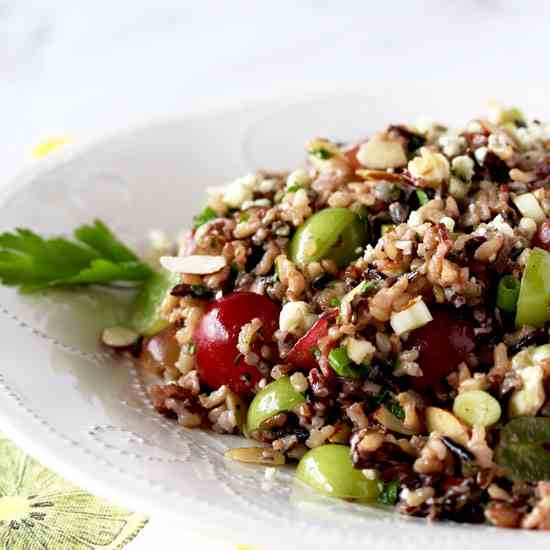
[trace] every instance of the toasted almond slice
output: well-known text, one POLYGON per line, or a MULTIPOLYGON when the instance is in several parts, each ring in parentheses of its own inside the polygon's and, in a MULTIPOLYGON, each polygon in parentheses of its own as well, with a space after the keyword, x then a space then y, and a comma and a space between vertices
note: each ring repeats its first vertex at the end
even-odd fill
POLYGON ((279 466, 285 464, 285 456, 281 453, 270 448, 258 447, 246 447, 244 448, 232 448, 225 451, 224 455, 225 457, 236 461, 272 466, 279 466))
POLYGON ((373 414, 373 418, 381 424, 390 430, 404 435, 413 435, 419 432, 406 428, 401 420, 391 413, 383 406, 380 406, 373 414))
POLYGON ((425 412, 426 426, 430 432, 437 432, 442 435, 447 437, 459 444, 466 445, 469 439, 467 428, 463 423, 450 412, 438 407, 427 407, 425 412))
POLYGON ((357 153, 357 159, 361 165, 369 169, 379 170, 383 169, 400 167, 407 165, 407 157, 403 145, 399 142, 375 136, 365 143, 361 145, 357 153))
POLYGON ((224 256, 191 255, 189 256, 164 256, 160 258, 161 265, 170 272, 202 275, 211 274, 219 271, 226 266, 226 260, 224 256))
POLYGON ((128 347, 137 342, 139 338, 139 334, 132 330, 124 327, 116 326, 115 327, 105 328, 102 334, 102 341, 106 346, 116 348, 123 348, 128 347))

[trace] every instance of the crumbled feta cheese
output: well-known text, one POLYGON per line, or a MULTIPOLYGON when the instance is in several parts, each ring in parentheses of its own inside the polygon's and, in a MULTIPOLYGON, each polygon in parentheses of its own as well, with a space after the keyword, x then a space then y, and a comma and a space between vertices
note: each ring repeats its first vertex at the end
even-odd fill
POLYGON ((462 153, 466 147, 466 142, 465 137, 451 134, 447 134, 440 137, 438 141, 439 145, 443 150, 444 154, 450 157, 454 157, 462 153))
POLYGON ((543 381, 544 377, 544 371, 540 365, 529 366, 518 371, 520 377, 523 385, 521 389, 514 391, 510 399, 509 408, 509 413, 510 417, 523 416, 535 416, 536 414, 543 405, 545 401, 545 393, 543 381))
POLYGON ((474 161, 469 156, 465 155, 461 155, 453 159, 451 165, 453 171, 455 175, 467 181, 470 181, 474 173, 474 161))
POLYGON ((437 187, 445 180, 449 178, 450 174, 449 162, 445 156, 439 153, 435 153, 426 147, 421 147, 420 152, 421 156, 415 158, 408 163, 408 169, 412 176, 420 180, 430 187, 437 187))
POLYGON ((483 129, 481 125, 478 121, 471 121, 466 128, 469 133, 478 133, 482 132, 483 129))
POLYGON ((514 154, 514 150, 512 146, 512 143, 508 135, 504 132, 497 132, 491 134, 488 139, 488 149, 494 153, 502 159, 506 161, 512 158, 514 154))
POLYGON ((373 344, 365 340, 361 340, 349 337, 345 342, 348 355, 353 362, 357 364, 368 363, 376 351, 376 349, 373 344))
POLYGON ((251 200, 243 202, 241 206, 241 210, 246 210, 253 207, 270 207, 272 202, 268 199, 264 198, 261 199, 251 200))
POLYGON ((254 188, 257 182, 257 177, 252 174, 236 179, 223 190, 223 200, 226 205, 232 208, 240 208, 244 202, 252 200, 254 188))
POLYGON ((519 223, 519 229, 522 234, 528 238, 531 239, 537 230, 537 225, 535 221, 531 218, 527 217, 522 217, 519 223))
POLYGON ((419 226, 423 223, 423 218, 421 213, 419 210, 415 210, 410 213, 407 223, 411 228, 415 228, 419 226))
POLYGON ((369 244, 365 247, 364 255, 363 258, 367 263, 371 263, 374 260, 375 256, 375 250, 373 246, 369 244))
POLYGON ((419 117, 416 122, 414 128, 420 133, 424 134, 428 134, 433 133, 437 125, 434 121, 426 117, 419 117))
POLYGON ((425 325, 434 319, 433 318, 428 308, 422 299, 423 298, 417 298, 408 308, 401 311, 392 313, 390 320, 390 323, 394 332, 398 335, 408 332, 425 325))
POLYGON ((479 148, 475 150, 474 154, 476 158, 476 159, 480 164, 484 164, 485 158, 488 152, 488 148, 486 147, 479 147, 479 148))
POLYGON ((518 209, 524 217, 532 218, 537 223, 542 223, 546 218, 545 214, 539 202, 533 193, 525 193, 515 197, 513 201, 518 209))
POLYGON ((412 241, 408 240, 397 240, 393 242, 398 249, 402 250, 405 255, 411 255, 412 253, 412 241))
POLYGON ((301 301, 291 301, 293 302, 288 302, 282 307, 279 318, 279 327, 281 331, 288 332, 298 337, 303 335, 313 324, 316 320, 317 316, 311 312, 309 305, 305 302, 301 301))
POLYGON ((310 175, 306 170, 302 169, 298 169, 290 173, 287 178, 286 183, 286 188, 297 186, 302 186, 306 187, 310 185, 311 181, 310 175))
POLYGON ((261 193, 269 193, 275 190, 276 186, 276 181, 272 179, 262 179, 257 185, 258 191, 261 193))
POLYGON ((510 237, 514 237, 515 236, 513 228, 509 224, 505 222, 501 214, 498 214, 487 226, 501 233, 510 237))
POLYGON ((440 223, 442 223, 447 228, 449 232, 454 232, 455 222, 451 217, 445 216, 441 218, 440 223))

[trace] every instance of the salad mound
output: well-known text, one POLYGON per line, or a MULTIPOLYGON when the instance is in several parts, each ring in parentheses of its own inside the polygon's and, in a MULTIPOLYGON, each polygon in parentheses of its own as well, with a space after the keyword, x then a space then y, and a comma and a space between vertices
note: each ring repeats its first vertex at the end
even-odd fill
POLYGON ((422 126, 395 125, 353 145, 317 138, 307 144, 307 166, 289 173, 258 172, 237 179, 225 187, 208 190, 208 204, 176 246, 156 235, 160 270, 142 291, 134 316, 141 335, 139 354, 143 366, 163 379, 149 389, 156 410, 185 426, 243 435, 258 442, 256 447, 230 449, 227 458, 272 466, 297 461, 297 477, 313 488, 335 497, 395 505, 405 514, 474 523, 487 521, 502 527, 550 528, 550 401, 546 398, 550 380, 550 125, 527 121, 517 109, 494 108, 487 119, 475 119, 458 131, 436 123, 422 126))

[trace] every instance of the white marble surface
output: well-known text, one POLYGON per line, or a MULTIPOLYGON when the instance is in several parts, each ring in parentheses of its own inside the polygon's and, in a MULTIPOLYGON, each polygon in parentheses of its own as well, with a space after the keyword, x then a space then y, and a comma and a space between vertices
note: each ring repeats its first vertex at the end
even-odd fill
MULTIPOLYGON (((454 81, 459 89, 492 80, 507 81, 514 90, 547 81, 549 45, 548 22, 550 4, 539 0, 464 0, 453 3, 433 0, 381 2, 338 2, 323 0, 260 2, 248 0, 191 2, 187 0, 146 2, 135 0, 80 2, 69 0, 43 2, 28 0, 0 0, 0 183, 8 179, 28 162, 30 147, 50 135, 68 135, 75 137, 120 126, 153 115, 193 110, 202 106, 206 97, 228 98, 307 87, 314 88, 316 83, 359 81, 375 84, 382 80, 413 87, 415 82, 454 81)), ((163 542, 178 541, 178 548, 236 548, 232 543, 217 543, 215 537, 194 539, 156 517, 130 547, 152 548, 163 542)), ((506 85, 501 97, 506 99, 506 85)))

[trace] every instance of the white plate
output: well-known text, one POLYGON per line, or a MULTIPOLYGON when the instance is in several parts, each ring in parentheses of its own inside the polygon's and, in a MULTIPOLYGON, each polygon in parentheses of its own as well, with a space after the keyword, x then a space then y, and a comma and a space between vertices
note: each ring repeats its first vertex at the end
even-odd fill
MULTIPOLYGON (((332 545, 345 548, 373 545, 390 549, 432 547, 455 549, 493 543, 510 549, 521 543, 537 549, 548 545, 546 535, 449 524, 426 525, 424 521, 402 518, 390 512, 322 499, 292 487, 290 471, 280 470, 272 481, 264 479, 263 470, 224 461, 222 451, 239 440, 181 428, 155 414, 143 391, 142 381, 131 365, 116 364, 101 354, 96 338, 102 326, 116 323, 125 298, 98 291, 58 292, 45 298, 23 298, 11 289, 0 288, 0 319, 0 425, 22 446, 52 468, 86 488, 136 510, 173 517, 175 521, 232 539, 255 541, 267 548, 316 548, 332 545)), ((247 103, 222 112, 169 119, 117 134, 49 158, 13 183, 0 209, 0 231, 22 226, 49 233, 68 233, 78 224, 100 216, 131 243, 138 245, 150 227, 176 232, 186 227, 205 202, 204 187, 223 183, 251 168, 287 168, 301 163, 304 140, 315 135, 326 135, 344 140, 364 135, 391 122, 414 121, 418 114, 430 114, 436 119, 461 123, 482 109, 484 100, 496 94, 481 92, 481 87, 457 94, 452 87, 423 89, 413 85, 302 96, 301 100, 277 100, 255 104, 247 103)), ((525 100, 530 113, 549 117, 547 95, 535 89, 525 100)), ((509 99, 520 103, 522 96, 509 99)))

